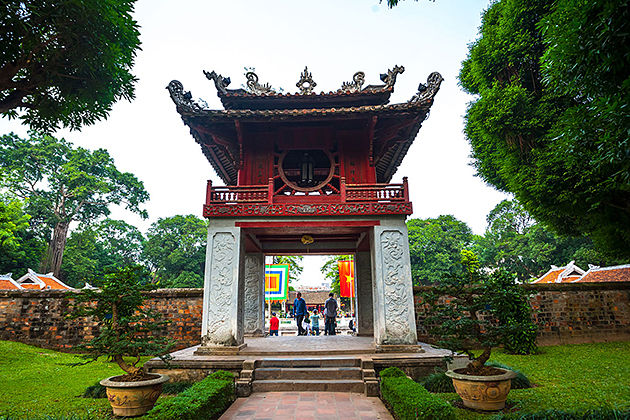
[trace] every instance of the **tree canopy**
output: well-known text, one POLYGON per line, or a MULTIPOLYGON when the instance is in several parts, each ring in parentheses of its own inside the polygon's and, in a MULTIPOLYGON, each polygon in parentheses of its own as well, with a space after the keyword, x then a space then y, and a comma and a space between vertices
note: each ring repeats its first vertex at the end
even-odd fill
POLYGON ((511 192, 531 215, 560 233, 575 236, 587 234, 603 249, 618 257, 630 257, 630 111, 627 105, 630 101, 630 55, 626 52, 630 34, 630 9, 610 0, 541 2, 534 0, 503 0, 492 4, 483 15, 479 38, 471 45, 467 59, 463 62, 459 77, 463 89, 477 96, 467 110, 465 131, 472 147, 473 163, 483 180, 503 191, 511 192))
POLYGON ((303 271, 303 256, 273 256, 272 264, 287 264, 290 266, 289 271, 289 284, 293 281, 298 281, 303 271))
POLYGON ((142 257, 158 280, 160 287, 202 287, 205 262, 205 254, 207 237, 207 225, 205 221, 193 215, 178 215, 170 217, 161 218, 152 224, 147 234, 147 239, 142 250, 142 257))
POLYGON ((451 215, 443 215, 433 219, 410 219, 407 223, 409 238, 410 253, 412 276, 415 285, 440 284, 445 277, 459 275, 462 269, 460 251, 471 244, 473 237, 472 232, 465 222, 460 221, 451 215))
POLYGON ((103 149, 92 151, 79 147, 75 148, 69 142, 46 135, 31 134, 30 139, 23 139, 14 134, 2 135, 0 147, 0 169, 3 173, 3 185, 17 197, 28 200, 27 209, 29 214, 38 217, 47 228, 49 234, 52 229, 53 234, 48 247, 49 253, 45 269, 59 275, 70 222, 89 223, 109 214, 109 206, 113 204, 122 205, 146 218, 146 211, 139 206, 150 198, 143 185, 132 173, 119 171, 107 151, 103 149))
POLYGON ((136 79, 130 72, 140 44, 138 26, 132 17, 135 0, 30 1, 8 0, 0 3, 0 45, 0 114, 19 118, 33 129, 51 132, 62 126, 77 129, 83 125, 91 124, 107 116, 113 104, 121 98, 131 100, 134 96, 134 84, 136 79))

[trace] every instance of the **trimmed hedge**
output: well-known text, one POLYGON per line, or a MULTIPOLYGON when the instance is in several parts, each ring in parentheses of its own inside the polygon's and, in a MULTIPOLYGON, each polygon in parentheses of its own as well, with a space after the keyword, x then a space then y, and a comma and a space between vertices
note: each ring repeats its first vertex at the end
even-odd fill
POLYGON ((218 418, 229 406, 235 400, 234 378, 234 374, 224 371, 218 371, 209 375, 203 380, 193 385, 176 396, 172 398, 159 401, 157 405, 147 414, 147 418, 158 420, 168 420, 172 419, 191 420, 202 418, 207 419, 211 419, 218 418))
POLYGON ((516 414, 500 415, 493 417, 493 420, 578 420, 626 420, 630 419, 630 411, 622 411, 617 409, 605 408, 597 408, 583 412, 576 412, 557 410, 547 410, 526 414, 516 414))
POLYGON ((437 396, 430 393, 421 385, 410 379, 406 376, 402 370, 394 367, 390 367, 381 371, 380 376, 381 397, 393 413, 396 419, 401 420, 431 419, 442 420, 449 420, 455 418, 455 411, 452 406, 437 396))

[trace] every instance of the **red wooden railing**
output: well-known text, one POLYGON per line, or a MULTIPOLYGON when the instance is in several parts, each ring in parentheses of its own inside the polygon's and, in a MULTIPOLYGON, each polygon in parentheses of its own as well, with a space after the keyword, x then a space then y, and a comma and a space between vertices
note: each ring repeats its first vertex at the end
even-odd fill
MULTIPOLYGON (((382 203, 393 202, 409 202, 409 195, 407 178, 404 176, 402 184, 346 184, 344 177, 341 178, 339 200, 341 203, 352 202, 378 202, 382 203)), ((206 204, 229 204, 252 203, 273 203, 274 189, 273 179, 269 178, 269 185, 227 186, 223 186, 213 187, 211 181, 208 179, 206 198, 206 204)))

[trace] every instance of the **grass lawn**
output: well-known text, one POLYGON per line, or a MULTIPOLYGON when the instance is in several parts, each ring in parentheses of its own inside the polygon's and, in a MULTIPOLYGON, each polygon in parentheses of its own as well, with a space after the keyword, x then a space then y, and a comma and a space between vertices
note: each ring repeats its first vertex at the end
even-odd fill
POLYGON ((71 367, 67 365, 83 360, 76 356, 8 341, 0 341, 0 403, 0 419, 6 416, 13 418, 40 418, 48 416, 61 417, 75 415, 79 417, 98 418, 108 418, 111 411, 107 399, 94 399, 78 398, 88 385, 92 385, 101 379, 123 373, 117 364, 99 361, 82 366, 71 367))
MULTIPOLYGON (((540 347, 540 354, 524 356, 506 354, 500 350, 494 350, 490 359, 510 366, 523 372, 535 386, 534 388, 510 391, 508 400, 514 402, 521 413, 550 409, 571 410, 579 411, 597 407, 606 407, 630 409, 630 342, 618 342, 614 343, 604 343, 540 347)), ((466 410, 457 410, 460 418, 464 419, 489 417, 482 415, 477 415, 466 410)), ((450 399, 457 399, 456 394, 441 394, 450 399)))
MULTIPOLYGON (((537 386, 531 389, 510 391, 509 400, 515 402, 521 413, 547 409, 582 410, 604 406, 630 409, 630 342, 543 347, 540 354, 527 356, 508 355, 499 350, 493 352, 492 359, 520 370, 537 386)), ((107 399, 90 399, 78 398, 86 387, 106 377, 122 373, 116 364, 99 361, 84 366, 72 367, 67 365, 82 360, 75 356, 12 342, 0 341, 0 419, 7 415, 14 418, 69 417, 73 415, 83 418, 109 418, 110 409, 107 399)), ((458 417, 464 419, 489 418, 488 416, 457 409, 458 417)), ((455 394, 439 394, 449 400, 458 398, 455 394)))

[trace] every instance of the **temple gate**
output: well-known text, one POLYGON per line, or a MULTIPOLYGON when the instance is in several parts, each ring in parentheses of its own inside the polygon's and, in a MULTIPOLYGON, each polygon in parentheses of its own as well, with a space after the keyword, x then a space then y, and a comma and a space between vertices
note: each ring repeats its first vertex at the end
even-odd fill
POLYGON ((365 73, 358 72, 336 92, 313 93, 316 84, 306 67, 297 84, 299 92, 294 94, 277 93, 267 84, 260 84, 256 73, 246 72, 247 89, 228 89, 231 80, 214 72, 203 72, 214 84, 225 110, 212 110, 195 102, 179 81, 172 81, 167 87, 180 115, 225 186, 214 186, 208 181, 203 215, 209 220, 203 308, 202 344, 195 354, 237 352, 245 346, 244 335, 263 335, 264 328, 264 255, 356 254, 357 334, 373 336, 377 348, 415 346, 417 342, 408 241, 405 219, 412 211, 406 177, 400 185, 389 183, 426 118, 442 80, 440 73, 433 73, 407 103, 388 104, 398 75, 404 72, 404 67, 396 66, 381 76, 382 84, 364 86, 365 73))

